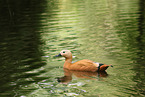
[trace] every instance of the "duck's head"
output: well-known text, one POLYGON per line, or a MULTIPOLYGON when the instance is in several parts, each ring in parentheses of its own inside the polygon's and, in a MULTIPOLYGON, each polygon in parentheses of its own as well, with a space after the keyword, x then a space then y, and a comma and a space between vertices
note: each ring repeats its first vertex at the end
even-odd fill
POLYGON ((54 57, 57 57, 62 56, 66 58, 72 58, 72 53, 68 50, 62 50, 59 54, 54 57))

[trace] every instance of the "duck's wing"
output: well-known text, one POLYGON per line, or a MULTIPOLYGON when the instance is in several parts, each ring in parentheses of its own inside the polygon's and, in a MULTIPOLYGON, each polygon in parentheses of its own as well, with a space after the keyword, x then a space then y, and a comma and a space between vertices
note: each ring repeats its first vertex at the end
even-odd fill
POLYGON ((83 64, 89 66, 87 65, 92 66, 99 67, 99 64, 101 63, 96 62, 86 59, 78 61, 79 64, 83 64))
POLYGON ((90 60, 84 59, 85 60, 81 60, 70 65, 69 68, 71 70, 85 71, 89 71, 93 72, 97 71, 98 68, 94 65, 94 62, 90 60))

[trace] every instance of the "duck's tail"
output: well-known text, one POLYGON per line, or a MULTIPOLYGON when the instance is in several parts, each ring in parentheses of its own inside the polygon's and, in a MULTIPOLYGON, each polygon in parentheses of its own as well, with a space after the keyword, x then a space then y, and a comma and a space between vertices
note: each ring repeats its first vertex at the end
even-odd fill
POLYGON ((112 65, 100 64, 98 68, 98 71, 105 71, 109 66, 112 67, 114 66, 111 64, 112 65))

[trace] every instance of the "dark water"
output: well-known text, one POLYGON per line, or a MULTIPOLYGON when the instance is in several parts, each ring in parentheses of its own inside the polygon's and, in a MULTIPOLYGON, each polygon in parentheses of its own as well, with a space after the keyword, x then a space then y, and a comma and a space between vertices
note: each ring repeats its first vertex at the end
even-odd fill
POLYGON ((15 0, 4 0, 0 2, 0 63, 1 61, 0 70, 0 97, 47 97, 51 96, 66 97, 70 96, 85 97, 145 97, 145 33, 145 5, 144 0, 118 0, 120 1, 112 0, 74 0, 23 0, 19 1, 15 0), (94 61, 108 64, 112 64, 115 68, 108 68, 107 72, 99 73, 94 73, 63 71, 63 67, 64 59, 62 58, 54 59, 53 56, 57 54, 63 49, 67 49, 72 51, 74 58, 73 62, 83 59, 89 59, 94 61))

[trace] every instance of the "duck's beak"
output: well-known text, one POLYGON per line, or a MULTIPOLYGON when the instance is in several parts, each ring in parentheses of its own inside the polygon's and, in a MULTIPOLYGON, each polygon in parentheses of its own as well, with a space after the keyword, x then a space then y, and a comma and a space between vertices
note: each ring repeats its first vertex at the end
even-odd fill
POLYGON ((53 57, 58 57, 63 56, 59 53, 59 54, 55 56, 53 57))

